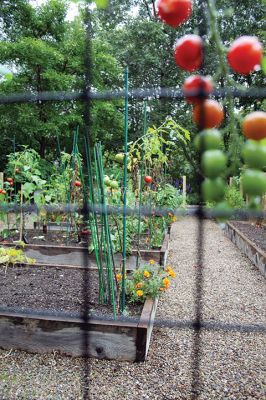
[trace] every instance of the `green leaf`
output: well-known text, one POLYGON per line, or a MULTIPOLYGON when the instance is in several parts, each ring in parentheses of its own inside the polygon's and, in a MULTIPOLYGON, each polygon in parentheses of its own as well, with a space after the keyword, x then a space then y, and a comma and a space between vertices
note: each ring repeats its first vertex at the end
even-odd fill
POLYGON ((95 1, 97 8, 99 8, 103 9, 107 8, 109 4, 109 0, 95 0, 95 1))
POLYGON ((23 193, 24 197, 29 198, 30 196, 34 191, 36 187, 33 183, 27 182, 23 185, 23 193))
POLYGON ((261 65, 263 73, 266 75, 266 58, 265 56, 262 60, 261 65))

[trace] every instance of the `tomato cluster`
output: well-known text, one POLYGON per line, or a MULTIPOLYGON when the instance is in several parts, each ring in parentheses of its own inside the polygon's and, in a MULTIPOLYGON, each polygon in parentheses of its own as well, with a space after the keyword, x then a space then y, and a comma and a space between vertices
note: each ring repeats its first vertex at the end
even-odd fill
MULTIPOLYGON (((227 158, 221 150, 222 142, 220 133, 215 128, 220 127, 224 119, 224 109, 216 100, 208 99, 213 90, 213 84, 210 78, 198 75, 192 75, 185 80, 182 88, 186 101, 193 105, 192 119, 201 131, 195 139, 195 145, 202 154, 201 167, 206 178, 202 186, 203 198, 210 201, 219 201, 224 195, 225 185, 220 176, 226 168, 227 158)), ((243 153, 244 160, 250 169, 246 170, 242 177, 244 192, 257 196, 266 192, 266 176, 262 171, 266 166, 266 145, 258 142, 248 141, 245 146, 243 153)), ((261 63, 263 55, 263 47, 257 38, 252 36, 242 36, 234 41, 228 50, 227 57, 228 62, 233 71, 242 75, 246 75, 256 70, 261 63)), ((190 34, 182 37, 177 40, 174 47, 174 59, 178 67, 188 72, 198 71, 202 66, 204 58, 204 43, 198 35, 190 34)), ((168 25, 176 27, 188 20, 192 13, 192 0, 158 0, 157 5, 159 18, 168 25)), ((257 111, 247 115, 244 119, 242 127, 245 138, 259 141, 266 138, 266 112, 257 111)))

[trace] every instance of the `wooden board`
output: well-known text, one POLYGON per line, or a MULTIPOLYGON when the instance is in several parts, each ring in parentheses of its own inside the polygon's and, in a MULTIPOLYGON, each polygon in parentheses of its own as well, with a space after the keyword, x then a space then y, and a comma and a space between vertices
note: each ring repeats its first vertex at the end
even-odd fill
POLYGON ((260 249, 249 239, 240 231, 233 225, 229 221, 225 227, 225 233, 228 238, 237 246, 242 253, 246 255, 255 266, 259 269, 262 274, 266 277, 266 253, 260 249))
MULTIPOLYGON (((94 254, 89 254, 86 247, 69 246, 47 245, 43 244, 39 245, 35 244, 29 244, 24 247, 25 254, 31 258, 35 259, 38 265, 55 265, 63 267, 73 266, 77 266, 95 269, 97 266, 94 254)), ((140 261, 140 265, 143 265, 152 259, 160 265, 165 265, 168 252, 169 239, 169 235, 166 233, 162 246, 160 250, 139 250, 140 261)), ((138 250, 133 249, 132 254, 127 256, 127 269, 132 270, 136 268, 136 261, 138 250)), ((116 253, 114 257, 117 268, 122 264, 122 254, 116 253)), ((14 244, 3 244, 3 246, 10 247, 14 247, 14 244)))
POLYGON ((139 321, 130 322, 91 319, 86 323, 82 319, 69 316, 57 316, 48 312, 47 314, 36 313, 25 310, 15 312, 7 308, 0 310, 0 347, 7 350, 12 349, 16 349, 36 353, 51 353, 56 351, 62 354, 73 356, 85 356, 102 359, 114 359, 122 361, 144 361, 147 356, 153 324, 157 304, 157 300, 146 300, 139 321))

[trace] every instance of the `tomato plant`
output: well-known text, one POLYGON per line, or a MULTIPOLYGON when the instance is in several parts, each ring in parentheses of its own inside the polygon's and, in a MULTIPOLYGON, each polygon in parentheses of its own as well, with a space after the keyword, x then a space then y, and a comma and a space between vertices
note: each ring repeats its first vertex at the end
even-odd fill
POLYGON ((203 61, 203 42, 201 38, 197 35, 191 34, 192 35, 187 35, 179 39, 176 43, 174 49, 174 58, 177 65, 181 68, 187 71, 191 72, 195 71, 199 69, 203 61))
POLYGON ((244 160, 248 167, 257 169, 261 169, 266 168, 266 145, 262 143, 259 143, 255 141, 249 140, 245 145, 243 150, 242 153, 244 160))
POLYGON ((256 170, 252 169, 248 169, 243 173, 242 178, 242 184, 244 193, 255 196, 261 196, 265 194, 266 192, 266 176, 263 172, 256 170))
POLYGON ((243 133, 246 138, 256 140, 260 140, 266 138, 266 112, 260 111, 256 111, 247 115, 244 119, 242 125, 242 129, 243 133))
POLYGON ((193 75, 189 77, 188 77, 185 81, 182 88, 185 96, 188 103, 195 104, 201 103, 202 101, 206 99, 213 89, 213 84, 211 79, 210 78, 198 75, 193 75))
POLYGON ((206 100, 202 103, 196 105, 193 110, 193 117, 192 115, 193 120, 200 128, 204 128, 206 129, 219 127, 223 121, 224 117, 224 113, 223 108, 218 102, 214 100, 210 99, 206 100))
POLYGON ((261 62, 263 55, 263 50, 262 46, 257 37, 251 36, 242 36, 233 42, 228 52, 227 56, 229 64, 234 71, 241 74, 246 75, 253 71, 261 62))
POLYGON ((183 23, 188 20, 191 15, 192 11, 192 0, 158 0, 157 5, 157 12, 160 19, 167 24, 175 28, 183 23))
POLYGON ((225 170, 226 166, 227 159, 224 153, 220 150, 208 150, 203 153, 202 160, 202 168, 205 175, 206 176, 210 178, 215 178, 218 176, 225 170))
POLYGON ((145 175, 144 180, 147 184, 151 184, 152 182, 153 181, 151 176, 146 176, 145 175))

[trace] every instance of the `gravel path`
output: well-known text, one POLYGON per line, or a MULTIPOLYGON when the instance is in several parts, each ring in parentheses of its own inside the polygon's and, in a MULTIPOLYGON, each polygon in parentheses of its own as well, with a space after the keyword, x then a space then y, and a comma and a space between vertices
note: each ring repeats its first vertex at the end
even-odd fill
MULTIPOLYGON (((169 264, 175 268, 177 276, 168 292, 160 299, 157 314, 157 321, 175 318, 177 321, 192 320, 194 316, 194 304, 193 300, 195 276, 200 267, 204 277, 202 313, 205 322, 220 322, 221 329, 203 329, 200 335, 200 351, 198 395, 193 397, 191 392, 193 343, 196 334, 187 327, 176 329, 164 327, 155 328, 147 361, 140 364, 121 363, 113 361, 90 360, 89 399, 96 400, 122 399, 135 400, 149 399, 153 400, 208 399, 266 399, 265 334, 256 332, 239 330, 239 324, 243 327, 265 324, 266 318, 266 280, 223 234, 218 226, 212 222, 205 222, 205 254, 203 266, 197 266, 197 222, 191 218, 179 221, 173 226, 169 257, 169 264)), ((0 400, 54 400, 83 399, 82 382, 83 360, 63 357, 56 354, 47 356, 31 355, 16 351, 0 351, 0 400)))

